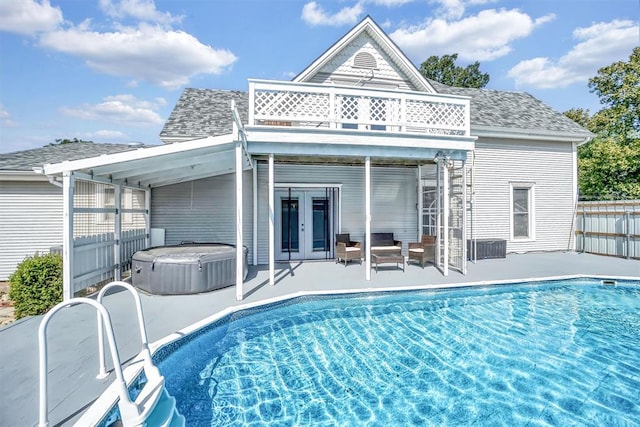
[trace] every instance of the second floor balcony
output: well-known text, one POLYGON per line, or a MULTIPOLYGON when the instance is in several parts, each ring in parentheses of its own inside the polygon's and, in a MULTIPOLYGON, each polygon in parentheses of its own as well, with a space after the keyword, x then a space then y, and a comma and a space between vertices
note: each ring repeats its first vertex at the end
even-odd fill
POLYGON ((341 130, 412 135, 420 137, 430 136, 451 139, 468 139, 470 135, 470 98, 456 96, 406 91, 277 81, 249 80, 249 105, 248 126, 256 128, 278 127, 284 131, 287 127, 320 131, 341 130))

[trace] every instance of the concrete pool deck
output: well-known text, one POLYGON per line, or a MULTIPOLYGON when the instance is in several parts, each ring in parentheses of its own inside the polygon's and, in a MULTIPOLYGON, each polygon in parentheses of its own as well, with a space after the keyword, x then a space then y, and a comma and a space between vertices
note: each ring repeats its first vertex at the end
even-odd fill
MULTIPOLYGON (((303 291, 332 291, 422 287, 430 285, 507 281, 574 275, 640 278, 640 261, 573 253, 533 253, 520 255, 512 254, 505 259, 486 260, 470 263, 467 276, 451 271, 447 278, 432 266, 422 267, 409 265, 404 273, 393 265, 382 266, 377 273, 372 270, 371 281, 364 281, 364 264, 351 263, 346 267, 333 261, 284 263, 276 265, 276 286, 268 286, 268 269, 263 266, 251 268, 244 286, 244 300, 239 302, 235 300, 235 288, 231 287, 203 294, 178 296, 161 296, 140 294, 150 341, 154 342, 227 308, 281 297, 303 291)), ((71 425, 79 416, 114 380, 113 371, 106 380, 95 380, 98 368, 95 310, 86 306, 75 306, 57 313, 48 326, 49 348, 49 425, 71 425)), ((38 328, 42 316, 33 316, 0 328, 0 383, 3 387, 0 402, 0 426, 32 426, 38 423, 38 328)), ((105 297, 105 305, 110 311, 119 348, 121 360, 130 360, 140 351, 140 343, 132 298, 128 293, 118 292, 105 297)))

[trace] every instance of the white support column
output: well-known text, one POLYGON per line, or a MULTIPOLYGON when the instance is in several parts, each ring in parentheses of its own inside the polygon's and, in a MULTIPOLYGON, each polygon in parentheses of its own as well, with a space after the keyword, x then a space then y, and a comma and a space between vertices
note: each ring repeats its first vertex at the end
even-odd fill
POLYGON ((114 262, 115 266, 114 271, 114 276, 115 280, 120 281, 122 277, 121 272, 122 224, 122 186, 116 184, 114 187, 114 204, 115 208, 114 219, 114 236, 115 240, 114 245, 114 262))
POLYGON ((241 141, 237 141, 235 149, 236 198, 236 299, 240 302, 243 298, 243 214, 243 158, 242 145, 241 141))
POLYGON ((275 206, 274 183, 274 155, 270 153, 268 163, 268 194, 269 226, 268 230, 269 238, 269 282, 271 286, 275 285, 275 227, 274 223, 275 219, 275 206))
POLYGON ((442 269, 442 264, 441 266, 442 258, 442 245, 443 243, 442 236, 442 167, 441 162, 437 159, 436 166, 436 239, 437 243, 436 248, 436 266, 442 269))
POLYGON ((252 230, 253 240, 253 264, 255 267, 258 263, 258 178, 257 163, 254 163, 254 167, 252 171, 253 185, 253 225, 252 230))
POLYGON ((443 209, 442 213, 443 221, 443 275, 448 277, 449 263, 449 200, 450 196, 449 179, 449 159, 442 160, 443 170, 443 177, 442 181, 443 191, 442 193, 443 197, 442 205, 443 209))
POLYGON ((462 188, 462 233, 462 272, 465 276, 467 273, 467 260, 468 256, 467 247, 467 212, 468 192, 467 169, 466 171, 467 162, 463 160, 462 165, 462 181, 463 179, 462 188))
POLYGON ((74 244, 73 233, 74 223, 73 219, 74 215, 73 205, 74 195, 75 179, 72 172, 66 170, 63 174, 63 265, 63 299, 67 301, 73 298, 74 260, 74 244))
POLYGON ((417 170, 417 180, 418 184, 417 189, 418 193, 417 202, 418 220, 417 241, 420 241, 423 231, 423 191, 421 169, 421 165, 418 165, 417 170))
POLYGON ((370 164, 370 157, 365 157, 365 243, 365 267, 366 271, 365 276, 367 281, 371 279, 371 187, 370 164))
POLYGON ((145 232, 146 236, 145 241, 145 248, 149 248, 151 245, 151 235, 150 237, 151 231, 151 190, 152 189, 148 188, 144 190, 145 196, 145 232))

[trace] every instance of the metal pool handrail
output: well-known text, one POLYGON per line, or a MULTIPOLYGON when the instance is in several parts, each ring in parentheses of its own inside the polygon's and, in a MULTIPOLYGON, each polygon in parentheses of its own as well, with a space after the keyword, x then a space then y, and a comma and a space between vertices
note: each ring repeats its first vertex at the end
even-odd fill
POLYGON ((103 305, 89 298, 73 298, 73 299, 59 303, 50 310, 43 318, 40 324, 38 333, 39 339, 39 374, 40 378, 39 395, 39 427, 49 427, 48 413, 47 390, 47 376, 48 372, 47 361, 47 340, 46 338, 47 326, 52 316, 62 309, 77 304, 88 304, 96 308, 100 321, 104 322, 107 333, 111 354, 117 379, 118 393, 120 397, 119 406, 121 413, 125 414, 138 413, 138 408, 129 399, 127 386, 123 375, 110 317, 108 312, 103 305))
MULTIPOLYGON (((102 300, 107 290, 117 287, 121 287, 126 289, 133 295, 135 303, 142 345, 141 353, 144 361, 145 374, 149 380, 155 380, 159 378, 160 374, 157 368, 152 361, 148 343, 148 339, 145 326, 140 297, 138 293, 132 285, 122 281, 114 281, 103 287, 99 293, 96 301, 102 305, 102 300)), ((99 372, 96 378, 101 379, 107 377, 105 362, 103 327, 102 318, 98 314, 98 334, 99 356, 99 372)))

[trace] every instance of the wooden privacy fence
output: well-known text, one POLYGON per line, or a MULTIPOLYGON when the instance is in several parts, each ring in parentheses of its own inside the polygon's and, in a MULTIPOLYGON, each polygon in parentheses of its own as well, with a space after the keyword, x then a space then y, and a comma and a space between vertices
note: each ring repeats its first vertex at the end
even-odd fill
POLYGON ((633 200, 629 201, 613 201, 579 202, 577 206, 576 217, 576 247, 577 251, 603 255, 616 256, 631 259, 640 259, 640 200, 633 200))

